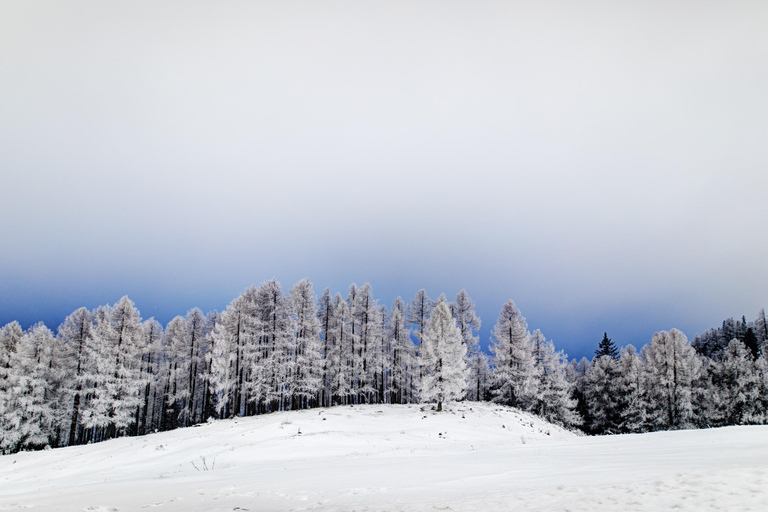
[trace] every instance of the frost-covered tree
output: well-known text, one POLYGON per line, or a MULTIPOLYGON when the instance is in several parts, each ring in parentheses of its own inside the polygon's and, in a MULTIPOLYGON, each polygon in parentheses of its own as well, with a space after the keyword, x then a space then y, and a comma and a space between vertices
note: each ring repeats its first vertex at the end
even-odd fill
POLYGON ((493 401, 513 406, 519 406, 525 403, 529 396, 533 367, 529 346, 529 336, 525 319, 511 299, 503 306, 496 324, 492 330, 490 350, 493 357, 491 365, 493 370, 493 401))
POLYGON ((388 326, 388 337, 391 354, 391 365, 390 382, 391 403, 403 404, 414 402, 416 393, 414 386, 414 375, 418 368, 418 363, 415 356, 415 348, 410 338, 410 332, 406 325, 405 314, 405 304, 401 298, 397 297, 392 305, 388 326))
POLYGON ((18 322, 14 321, 7 324, 0 329, 0 453, 10 451, 10 447, 15 444, 8 437, 8 441, 2 441, 14 430, 18 412, 15 408, 15 399, 11 382, 11 363, 24 333, 18 322))
POLYGON ((358 400, 367 403, 374 401, 374 397, 378 390, 377 382, 378 378, 377 370, 380 368, 382 319, 379 314, 379 308, 377 302, 373 297, 372 289, 370 283, 365 283, 357 292, 355 299, 355 307, 353 314, 357 327, 357 346, 355 356, 355 381, 357 386, 358 400))
POLYGON ((615 434, 621 432, 621 411, 619 397, 620 376, 619 362, 608 355, 594 358, 585 373, 583 391, 588 411, 587 417, 589 421, 587 425, 589 432, 595 434, 615 434))
POLYGON ((80 437, 80 412, 81 404, 84 399, 84 390, 88 388, 86 378, 89 362, 87 348, 89 344, 93 344, 93 319, 89 310, 83 307, 70 314, 58 329, 58 336, 62 344, 64 355, 63 359, 67 369, 66 387, 71 393, 70 424, 68 430, 67 445, 76 445, 80 437))
MULTIPOLYGON (((450 304, 452 314, 461 333, 463 344, 467 347, 465 362, 469 370, 465 395, 470 400, 482 400, 479 383, 483 380, 484 365, 482 360, 479 339, 475 334, 481 328, 481 321, 475 311, 475 304, 463 288, 457 295, 454 302, 450 304)), ((487 359, 484 366, 487 367, 487 359)))
POLYGON ((10 360, 11 356, 16 350, 17 346, 23 335, 23 330, 17 321, 13 321, 0 328, 0 384, 1 386, 7 370, 10 366, 10 360))
POLYGON ((334 316, 332 338, 335 342, 331 349, 331 383, 334 405, 346 405, 353 402, 353 357, 356 337, 352 329, 352 313, 346 301, 337 294, 334 300, 334 316))
POLYGON ((89 440, 98 441, 124 435, 135 421, 136 408, 140 405, 139 392, 143 385, 140 374, 141 340, 141 320, 139 312, 128 297, 122 297, 115 305, 98 307, 92 314, 94 319, 92 346, 86 346, 87 356, 92 362, 86 378, 90 385, 88 405, 82 410, 84 427, 90 430, 88 436, 89 440))
POLYGON ((308 279, 303 279, 292 287, 289 298, 292 314, 292 319, 294 368, 293 403, 291 408, 295 409, 306 408, 314 405, 322 387, 323 369, 321 359, 322 352, 320 334, 320 324, 318 319, 313 288, 308 279))
POLYGON ((322 340, 321 344, 322 370, 322 385, 319 400, 320 405, 326 407, 330 406, 332 394, 331 387, 331 370, 332 348, 336 342, 332 338, 334 314, 333 303, 329 288, 325 288, 318 302, 317 311, 320 333, 322 340))
POLYGON ((262 404, 267 407, 258 412, 267 412, 287 409, 286 405, 290 406, 290 400, 294 393, 294 384, 293 375, 295 368, 293 354, 293 337, 291 333, 290 303, 283 292, 279 282, 273 279, 264 283, 257 288, 255 296, 256 319, 259 325, 259 339, 258 343, 260 355, 258 363, 251 365, 251 374, 255 376, 253 382, 265 385, 266 403, 262 403, 263 393, 260 387, 255 388, 249 401, 253 404, 262 404))
POLYGON ((619 372, 617 387, 618 407, 620 419, 619 431, 627 433, 643 432, 646 428, 646 402, 642 379, 642 360, 634 346, 630 344, 621 349, 619 360, 619 372))
POLYGON ((689 344, 685 335, 677 329, 672 329, 668 332, 661 331, 654 334, 651 343, 643 348, 644 361, 643 370, 643 381, 647 394, 648 405, 647 419, 654 429, 668 429, 689 428, 694 425, 692 397, 693 385, 697 378, 700 368, 700 362, 693 347, 689 344))
POLYGON ((461 332, 457 326, 445 301, 440 301, 432 312, 429 327, 423 335, 421 346, 421 364, 423 371, 421 398, 425 401, 437 400, 437 411, 442 411, 443 402, 460 399, 463 395, 466 388, 466 364, 464 359, 467 349, 462 340, 461 332))
POLYGON ((59 378, 57 360, 60 356, 54 335, 44 324, 38 323, 30 328, 20 339, 11 355, 6 378, 9 385, 10 393, 5 399, 2 414, 0 418, 0 449, 4 453, 10 453, 22 450, 40 449, 55 443, 56 439, 57 419, 56 413, 59 378))
POLYGON ((163 383, 162 364, 163 355, 162 351, 163 327, 157 320, 151 318, 142 322, 142 345, 144 349, 141 358, 141 379, 144 384, 140 391, 139 398, 141 403, 136 423, 137 434, 142 435, 148 433, 159 424, 159 412, 162 408, 162 403, 158 408, 158 397, 162 400, 163 383))
POLYGON ((721 391, 720 403, 723 411, 723 416, 726 424, 733 425, 762 423, 765 418, 765 412, 760 406, 760 378, 750 351, 744 344, 737 339, 733 339, 725 349, 722 362, 716 364, 714 368, 714 381, 719 384, 721 391))
POLYGON ((425 290, 421 288, 408 305, 406 312, 406 320, 409 326, 413 326, 413 333, 420 345, 424 334, 428 328, 430 315, 435 304, 433 300, 429 298, 425 290))
POLYGON ((215 398, 216 410, 219 417, 232 417, 240 414, 242 406, 242 375, 244 371, 243 353, 246 341, 253 326, 252 305, 249 300, 247 293, 243 293, 229 304, 220 317, 219 321, 211 334, 213 348, 212 352, 210 384, 212 393, 215 398))
POLYGON ((589 410, 586 401, 585 393, 586 383, 586 373, 590 365, 590 361, 583 357, 578 362, 574 359, 569 362, 565 369, 565 376, 571 387, 571 395, 576 401, 576 410, 584 426, 588 427, 590 423, 589 410))
POLYGON ((571 386, 566 378, 565 371, 567 359, 564 353, 555 351, 554 344, 550 341, 545 341, 540 347, 541 366, 539 374, 539 381, 537 387, 536 413, 548 421, 568 427, 574 427, 581 424, 581 419, 576 410, 577 402, 571 395, 571 386))

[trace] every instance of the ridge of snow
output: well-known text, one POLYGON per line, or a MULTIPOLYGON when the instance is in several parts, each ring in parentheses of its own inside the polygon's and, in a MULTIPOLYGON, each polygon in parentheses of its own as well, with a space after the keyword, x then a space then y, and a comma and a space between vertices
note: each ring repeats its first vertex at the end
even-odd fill
POLYGON ((437 507, 455 510, 595 510, 677 508, 693 511, 711 507, 768 509, 764 490, 768 481, 768 427, 760 426, 598 437, 583 437, 517 409, 486 403, 450 403, 442 414, 420 405, 361 405, 283 412, 211 422, 204 425, 138 437, 117 439, 97 444, 0 456, 0 509, 119 511, 161 507, 162 511, 303 510, 430 510, 437 507))

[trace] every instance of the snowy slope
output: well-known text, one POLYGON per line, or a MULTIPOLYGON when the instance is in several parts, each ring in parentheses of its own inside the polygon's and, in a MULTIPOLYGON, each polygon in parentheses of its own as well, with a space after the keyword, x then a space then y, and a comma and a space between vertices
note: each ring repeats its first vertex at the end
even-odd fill
POLYGON ((591 438, 580 436, 513 409, 486 404, 461 403, 440 414, 414 406, 360 406, 279 413, 232 420, 138 438, 123 438, 99 444, 0 457, 0 509, 123 511, 157 508, 162 511, 397 510, 660 510, 768 510, 768 427, 746 427, 591 438))

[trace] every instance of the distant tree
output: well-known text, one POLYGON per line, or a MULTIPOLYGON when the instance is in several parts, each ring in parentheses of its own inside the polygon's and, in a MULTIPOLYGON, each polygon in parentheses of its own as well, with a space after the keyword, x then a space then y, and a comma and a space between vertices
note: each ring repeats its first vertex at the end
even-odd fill
POLYGON ((599 344, 599 348, 595 352, 596 357, 608 356, 614 359, 618 359, 619 355, 619 351, 616 345, 611 339, 607 337, 607 331, 599 344))
POLYGON ((466 386, 466 365, 464 359, 466 352, 466 347, 461 338, 461 333, 452 316, 446 302, 442 301, 437 304, 430 319, 430 324, 422 339, 421 350, 421 363, 423 374, 421 396, 424 401, 437 400, 437 411, 442 411, 442 406, 445 401, 456 400, 463 396, 466 386))
POLYGON ((750 351, 752 359, 755 360, 759 355, 760 351, 757 337, 753 329, 750 326, 746 331, 744 335, 743 342, 747 349, 750 351))

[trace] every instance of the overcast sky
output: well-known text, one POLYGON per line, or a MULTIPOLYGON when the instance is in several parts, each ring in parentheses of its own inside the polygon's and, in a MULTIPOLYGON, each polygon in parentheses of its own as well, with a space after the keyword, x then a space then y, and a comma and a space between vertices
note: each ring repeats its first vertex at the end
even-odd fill
POLYGON ((478 305, 484 345, 503 303, 511 297, 534 327, 573 356, 591 355, 605 330, 619 344, 645 345, 655 331, 679 327, 690 337, 732 315, 752 319, 768 302, 768 2, 605 1, 595 2, 76 2, 1 2, 0 11, 0 325, 17 318, 25 327, 40 319, 54 328, 76 307, 112 303, 127 293, 143 314, 165 322, 195 306, 221 310, 246 287, 276 277, 286 290, 302 277, 346 295, 348 284, 370 282, 379 300, 388 306, 398 294, 409 300, 421 286, 433 297, 465 288, 478 305))

